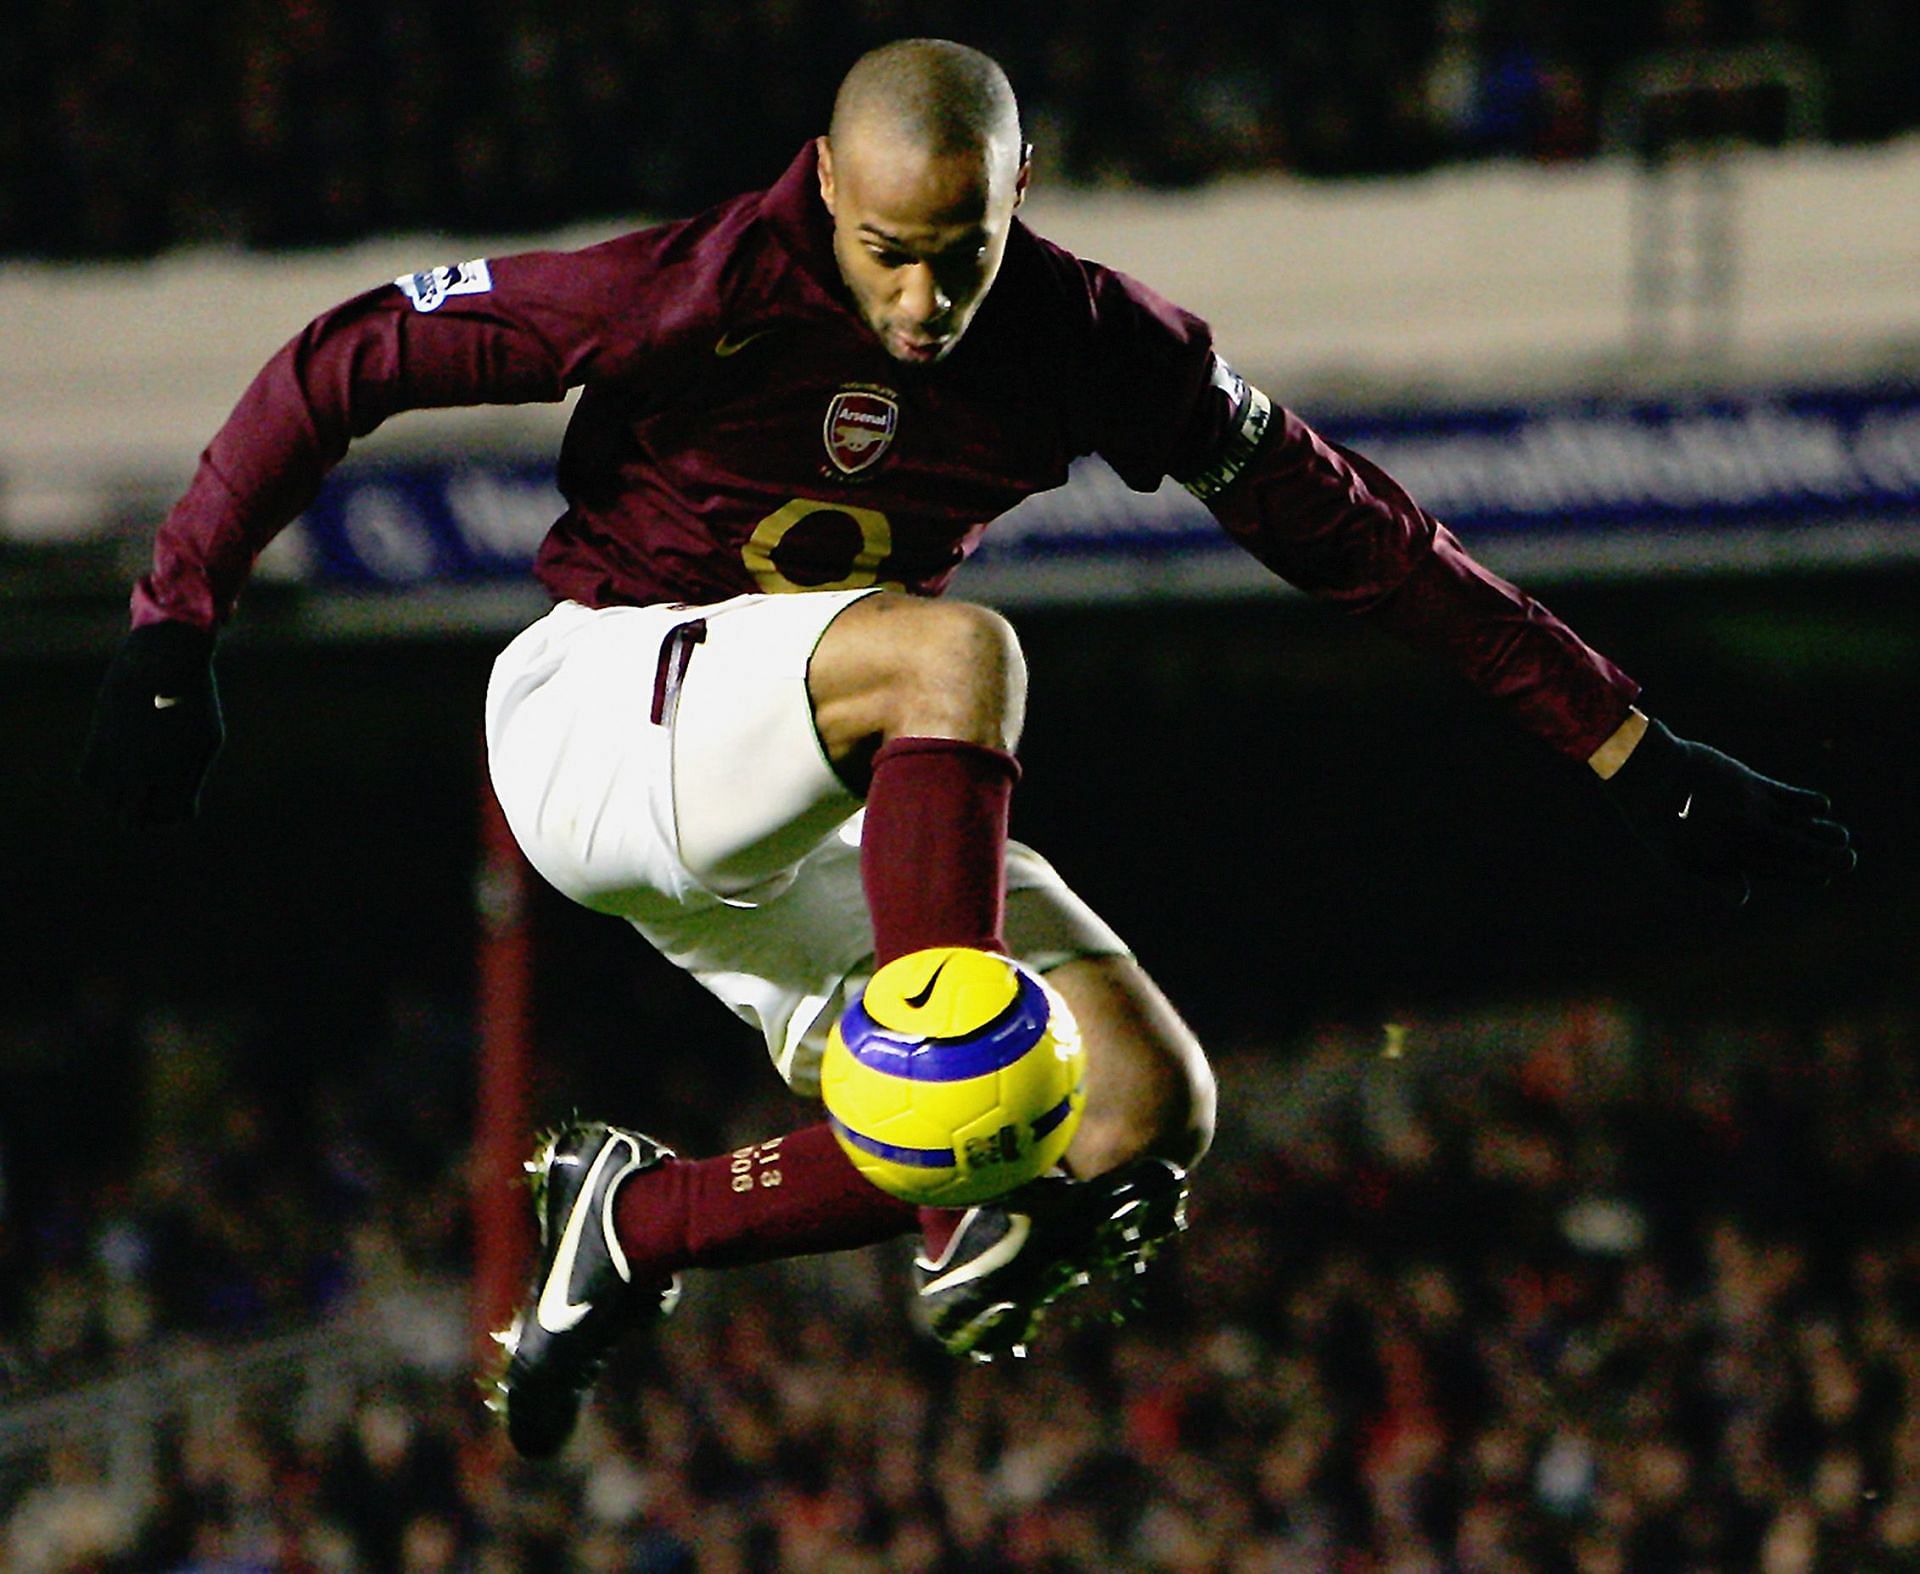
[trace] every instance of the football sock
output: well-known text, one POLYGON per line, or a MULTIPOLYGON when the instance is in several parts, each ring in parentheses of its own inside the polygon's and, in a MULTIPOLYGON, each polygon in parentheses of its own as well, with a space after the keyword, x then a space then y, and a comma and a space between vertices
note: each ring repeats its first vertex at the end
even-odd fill
MULTIPOLYGON (((876 965, 930 946, 963 945, 1004 953, 1005 863, 1011 793, 1020 773, 1017 760, 1006 751, 960 740, 905 736, 888 741, 876 752, 866 804, 861 869, 874 932, 876 965)), ((926 1255, 937 1261, 963 1216, 963 1210, 923 1207, 917 1212, 926 1255)))
POLYGON ((682 1268, 725 1267, 866 1246, 907 1233, 916 1224, 916 1208, 881 1191, 854 1170, 825 1122, 723 1155, 699 1160, 677 1159, 628 1178, 614 1195, 615 1231, 639 1284, 654 1281, 682 1268))
POLYGON ((1011 792, 1020 772, 1017 761, 1006 751, 950 738, 893 738, 876 751, 862 832, 861 874, 873 926, 877 966, 928 946, 962 945, 1004 952, 1005 860, 1011 792))

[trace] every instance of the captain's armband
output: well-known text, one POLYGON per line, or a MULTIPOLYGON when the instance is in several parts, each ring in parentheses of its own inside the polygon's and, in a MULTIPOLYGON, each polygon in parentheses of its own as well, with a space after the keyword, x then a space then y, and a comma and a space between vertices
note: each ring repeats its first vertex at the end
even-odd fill
POLYGON ((1231 403, 1232 412, 1220 449, 1212 464, 1196 475, 1176 478, 1196 498, 1206 503, 1232 483, 1246 468, 1271 422, 1273 408, 1268 397, 1233 370, 1225 361, 1215 356, 1211 384, 1224 393, 1231 403))

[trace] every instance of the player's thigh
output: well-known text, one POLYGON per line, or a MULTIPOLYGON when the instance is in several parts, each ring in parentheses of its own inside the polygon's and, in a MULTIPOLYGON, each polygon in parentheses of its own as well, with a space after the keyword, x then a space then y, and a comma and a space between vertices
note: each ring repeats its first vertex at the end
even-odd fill
POLYGON ((1017 744, 1024 718, 1027 673, 1017 636, 1005 618, 991 609, 966 602, 886 592, 859 601, 825 631, 807 674, 819 736, 844 777, 858 781, 865 775, 866 755, 881 739, 909 735, 957 738, 1010 750, 1017 744))
POLYGON ((677 895, 669 777, 671 742, 663 714, 652 704, 652 679, 665 642, 684 615, 667 608, 591 608, 564 602, 516 637, 494 661, 485 705, 488 762, 497 798, 520 846, 537 870, 567 896, 592 906, 608 890, 627 889, 677 895))
POLYGON ((487 703, 489 758, 496 791, 517 839, 537 869, 563 893, 587 905, 635 917, 713 895, 732 896, 781 872, 859 806, 828 765, 812 725, 805 666, 822 631, 854 598, 829 594, 742 597, 710 607, 587 608, 565 603, 518 637, 495 663, 487 703))
POLYGON ((853 591, 745 597, 712 609, 687 636, 671 717, 673 814, 677 844, 684 867, 703 888, 729 898, 752 897, 771 881, 782 878, 861 806, 834 768, 821 737, 808 675, 816 657, 837 626, 879 592, 853 591))
POLYGON ((1086 1109, 1069 1153, 1069 1166, 1081 1177, 1101 1173, 1142 1153, 1154 1153, 1188 1166, 1204 1154, 1213 1134, 1216 1102, 1215 1081, 1198 1039, 1138 961, 1130 955, 1107 954, 1074 958, 1048 971, 1047 980, 1066 1001, 1079 1025, 1088 1056, 1086 1109))

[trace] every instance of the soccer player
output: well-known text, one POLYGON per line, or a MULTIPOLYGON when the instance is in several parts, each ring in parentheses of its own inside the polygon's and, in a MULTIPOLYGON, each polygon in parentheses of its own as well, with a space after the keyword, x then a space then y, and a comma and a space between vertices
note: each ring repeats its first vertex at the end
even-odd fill
POLYGON ((1089 1055, 1088 1102, 1063 1175, 995 1206, 917 1212, 860 1179, 824 1123, 712 1159, 684 1159, 638 1131, 578 1122, 545 1141, 534 1162, 542 1245, 533 1287, 511 1331, 498 1399, 515 1446, 536 1457, 558 1449, 620 1332, 673 1304, 681 1270, 862 1245, 918 1230, 917 1288, 926 1325, 951 1351, 985 1357, 1023 1348, 1046 1304, 1079 1281, 1127 1271, 1181 1224, 1186 1172, 1208 1146, 1216 1096, 1201 1046, 1118 938, 1007 825, 1026 677, 1015 633, 993 611, 938 596, 989 521, 1096 452, 1141 490, 1177 477, 1252 554, 1297 585, 1431 651, 1551 748, 1592 770, 1649 840, 1743 899, 1750 875, 1830 879, 1854 858, 1824 802, 1675 736, 1634 707, 1637 685, 1538 604, 1471 561, 1451 534, 1367 460, 1327 442, 1230 368, 1203 323, 1124 275, 1050 245, 1017 220, 1030 169, 1012 90, 996 63, 963 45, 919 38, 860 59, 840 87, 828 129, 773 185, 698 216, 577 251, 475 260, 408 275, 322 314, 269 362, 211 443, 133 595, 133 627, 102 685, 84 772, 134 824, 185 819, 222 735, 211 656, 256 554, 305 504, 351 440, 402 409, 580 397, 558 460, 566 503, 535 568, 557 604, 497 658, 485 708, 492 777, 510 825, 534 867, 571 899, 621 917, 762 1032, 780 1074, 810 1093, 826 1024, 878 963, 933 945, 1009 951, 1045 973, 1078 1017, 1089 1055))

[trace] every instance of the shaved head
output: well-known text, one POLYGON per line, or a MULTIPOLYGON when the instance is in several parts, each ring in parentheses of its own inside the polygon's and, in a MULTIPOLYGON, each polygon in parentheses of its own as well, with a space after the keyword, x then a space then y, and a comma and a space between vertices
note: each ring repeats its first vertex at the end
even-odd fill
POLYGON ((883 46, 857 60, 838 91, 828 134, 818 141, 821 196, 833 219, 835 256, 853 304, 891 356, 909 363, 935 363, 955 348, 996 277, 1029 176, 1016 102, 1006 75, 991 58, 967 46, 938 39, 907 39, 883 46))
POLYGON ((1017 159, 1021 143, 1018 109, 1012 87, 1000 66, 985 53, 948 40, 920 38, 897 41, 869 52, 854 64, 838 90, 829 129, 829 138, 838 144, 872 132, 936 157, 988 152, 1017 159))

